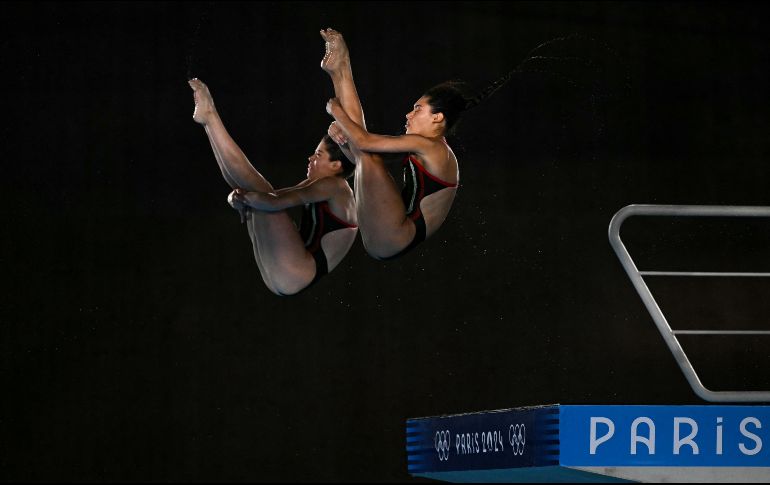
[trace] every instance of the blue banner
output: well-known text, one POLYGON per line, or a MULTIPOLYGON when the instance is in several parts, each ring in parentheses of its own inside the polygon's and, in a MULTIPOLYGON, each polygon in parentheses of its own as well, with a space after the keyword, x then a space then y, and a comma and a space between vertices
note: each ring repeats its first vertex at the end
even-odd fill
POLYGON ((770 408, 763 406, 640 406, 560 406, 560 465, 565 466, 637 466, 770 467, 770 408))
POLYGON ((415 473, 466 470, 481 470, 558 465, 559 433, 558 406, 523 408, 458 415, 412 419, 408 420, 406 431, 408 472, 415 473))

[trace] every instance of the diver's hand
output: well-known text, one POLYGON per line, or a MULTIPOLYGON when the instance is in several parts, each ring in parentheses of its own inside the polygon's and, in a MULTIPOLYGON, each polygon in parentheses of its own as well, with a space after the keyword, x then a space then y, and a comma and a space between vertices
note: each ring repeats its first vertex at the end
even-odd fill
POLYGON ((340 126, 335 121, 330 124, 327 133, 332 139, 336 143, 341 146, 346 145, 348 142, 347 136, 340 126))
POLYGON ((326 106, 326 110, 329 115, 334 116, 334 111, 335 109, 339 109, 343 108, 338 98, 334 97, 336 98, 332 98, 327 102, 326 106))
POLYGON ((242 224, 246 221, 248 212, 248 205, 246 202, 246 192, 241 189, 237 188, 229 194, 227 200, 231 207, 235 209, 239 212, 242 224))

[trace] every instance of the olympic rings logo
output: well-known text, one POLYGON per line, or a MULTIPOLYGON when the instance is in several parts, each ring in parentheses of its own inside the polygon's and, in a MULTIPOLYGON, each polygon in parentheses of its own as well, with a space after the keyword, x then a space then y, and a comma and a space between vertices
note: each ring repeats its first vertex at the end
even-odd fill
POLYGON ((518 456, 523 455, 526 441, 526 430, 524 424, 517 424, 515 425, 510 425, 509 430, 509 442, 512 448, 514 456, 518 456))
POLYGON ((437 452, 440 461, 447 461, 449 457, 449 453, 451 448, 451 434, 447 429, 442 431, 437 431, 434 438, 434 445, 437 452))

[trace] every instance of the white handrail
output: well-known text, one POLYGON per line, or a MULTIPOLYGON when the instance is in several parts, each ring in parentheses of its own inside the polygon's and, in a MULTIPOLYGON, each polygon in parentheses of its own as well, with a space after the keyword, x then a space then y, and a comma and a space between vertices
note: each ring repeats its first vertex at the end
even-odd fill
POLYGON ((707 206, 685 205, 629 205, 619 210, 613 217, 609 226, 609 240, 625 270, 691 387, 698 396, 707 401, 714 402, 770 402, 770 391, 711 391, 703 385, 675 335, 677 334, 764 334, 769 332, 755 331, 673 331, 644 281, 643 276, 687 276, 704 277, 721 276, 744 277, 769 277, 770 273, 735 273, 699 272, 654 272, 650 271, 640 272, 637 268, 621 239, 619 234, 621 225, 630 216, 692 216, 715 217, 770 217, 770 207, 748 206, 707 206))

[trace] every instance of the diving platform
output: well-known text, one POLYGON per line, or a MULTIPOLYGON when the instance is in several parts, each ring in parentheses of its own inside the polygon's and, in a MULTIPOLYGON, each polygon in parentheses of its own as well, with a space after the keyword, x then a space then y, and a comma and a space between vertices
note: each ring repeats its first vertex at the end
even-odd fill
POLYGON ((647 205, 630 205, 619 210, 611 220, 608 233, 610 243, 660 333, 695 394, 712 405, 548 405, 412 419, 406 421, 406 448, 408 472, 413 476, 453 482, 649 482, 770 482, 770 405, 770 390, 737 390, 715 391, 705 387, 679 341, 680 335, 748 335, 754 338, 770 335, 770 328, 735 329, 728 323, 728 328, 672 328, 645 280, 652 278, 769 278, 770 272, 765 271, 661 270, 639 270, 620 236, 622 223, 631 216, 682 218, 736 218, 746 220, 770 217, 770 207, 741 206, 647 205))
POLYGON ((406 423, 407 471, 413 476, 451 482, 529 482, 643 482, 652 483, 675 482, 770 482, 770 406, 748 405, 547 405, 471 413, 410 419, 406 423))

